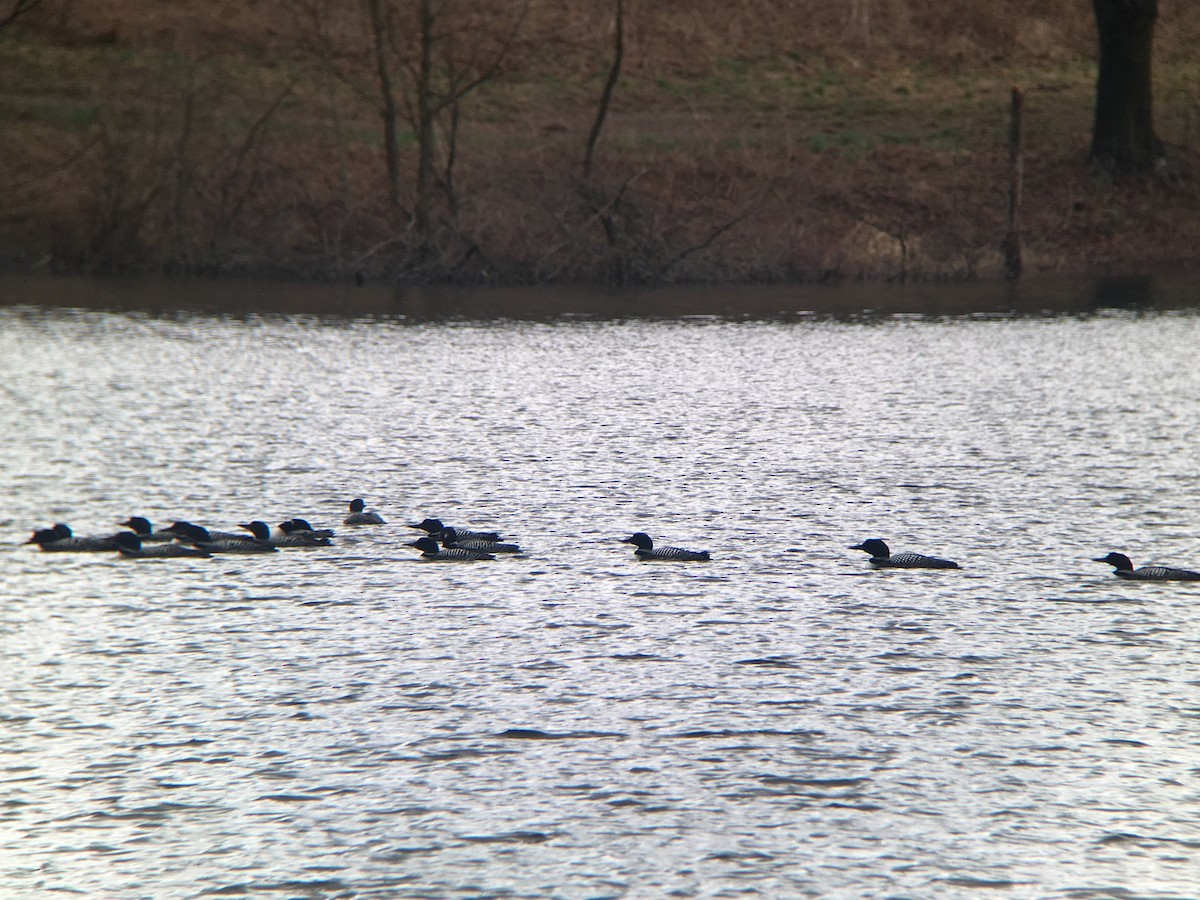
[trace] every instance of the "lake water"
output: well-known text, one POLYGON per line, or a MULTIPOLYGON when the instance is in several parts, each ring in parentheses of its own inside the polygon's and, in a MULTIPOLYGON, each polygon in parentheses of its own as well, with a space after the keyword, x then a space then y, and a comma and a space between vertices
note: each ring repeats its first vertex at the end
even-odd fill
POLYGON ((941 316, 903 314, 913 293, 872 294, 809 294, 697 295, 694 318, 681 291, 654 317, 636 294, 616 299, 616 317, 584 297, 531 299, 532 312, 494 319, 463 301, 296 288, 296 303, 338 314, 249 314, 221 285, 55 283, 52 301, 24 280, 0 284, 0 422, 5 432, 0 480, 0 896, 373 898, 854 897, 1184 898, 1200 896, 1200 584, 1123 583, 1092 559, 1117 549, 1135 560, 1200 568, 1200 314, 1188 292, 1115 307, 1092 290, 1004 299, 947 293, 941 316), (248 557, 133 562, 107 554, 49 554, 21 544, 34 528, 65 520, 80 534, 107 533, 130 514, 217 526, 301 516, 338 531, 333 548, 248 557), (426 516, 500 530, 527 552, 484 564, 420 563, 405 524, 426 516), (873 571, 851 544, 870 537, 959 561, 960 571, 873 571), (640 529, 662 543, 711 550, 709 564, 638 563, 620 539, 640 529), (340 524, 355 495, 385 515, 387 526, 354 529, 340 524))

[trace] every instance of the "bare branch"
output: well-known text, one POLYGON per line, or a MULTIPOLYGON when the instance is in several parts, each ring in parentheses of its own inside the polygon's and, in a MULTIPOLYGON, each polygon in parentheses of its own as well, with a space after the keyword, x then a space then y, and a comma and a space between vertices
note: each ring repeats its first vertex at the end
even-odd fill
POLYGON ((748 217, 756 204, 752 204, 713 229, 705 239, 682 250, 662 266, 660 271, 661 277, 665 278, 672 269, 689 256, 711 246, 719 237, 739 224, 748 217))
POLYGON ((39 4, 40 0, 14 0, 12 9, 9 13, 0 19, 0 29, 4 28, 21 16, 29 12, 39 4))
MULTIPOLYGON (((596 222, 600 222, 605 229, 607 239, 612 243, 610 224, 606 221, 611 210, 617 207, 629 187, 648 170, 641 170, 629 176, 612 197, 601 207, 591 209, 591 215, 572 232, 556 245, 550 248, 535 262, 534 271, 538 271, 546 261, 564 247, 574 242, 582 234, 596 222)), ((557 275, 561 266, 546 278, 551 279, 557 275)))
POLYGON ((351 261, 351 267, 356 269, 366 261, 391 245, 398 243, 397 239, 390 237, 381 241, 364 251, 357 257, 351 261))
POLYGON ((475 77, 462 84, 451 84, 446 96, 432 107, 432 114, 437 115, 448 106, 456 102, 478 87, 494 78, 515 43, 529 13, 530 1, 526 0, 519 15, 514 19, 512 26, 497 49, 491 61, 483 66, 475 77))
POLYGON ((613 58, 597 111, 596 117, 588 136, 583 171, 584 180, 589 178, 592 170, 595 151, 607 114, 616 85, 619 79, 624 53, 624 29, 623 0, 616 0, 614 31, 614 51, 613 58))
MULTIPOLYGON (((224 202, 231 192, 230 186, 235 176, 246 170, 246 158, 259 149, 261 144, 260 138, 277 111, 291 93, 300 77, 298 73, 293 75, 281 90, 251 125, 236 153, 234 165, 221 186, 222 204, 222 227, 226 222, 236 220, 249 196, 250 184, 245 188, 235 200, 231 208, 226 211, 224 202)), ((250 165, 251 184, 258 171, 256 165, 250 165)))

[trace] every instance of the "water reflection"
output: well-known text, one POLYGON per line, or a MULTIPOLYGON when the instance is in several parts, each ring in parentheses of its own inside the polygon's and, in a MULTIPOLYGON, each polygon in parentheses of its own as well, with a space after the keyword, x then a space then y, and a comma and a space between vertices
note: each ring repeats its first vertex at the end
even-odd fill
POLYGON ((1160 285, 1157 279, 1148 275, 1136 276, 1109 276, 1096 278, 1093 290, 1093 307, 1097 309, 1115 308, 1134 309, 1153 309, 1164 303, 1170 303, 1170 291, 1160 285))
POLYGON ((1026 279, 1017 283, 880 284, 858 283, 835 285, 731 287, 688 286, 642 291, 605 291, 583 288, 486 288, 295 283, 226 280, 142 278, 93 279, 21 276, 0 277, 0 305, 145 311, 157 315, 178 312, 237 315, 298 314, 327 317, 400 316, 413 321, 602 319, 710 317, 734 319, 790 319, 817 316, 852 318, 857 316, 907 314, 928 316, 1073 314, 1107 308, 1188 309, 1200 302, 1192 282, 1182 275, 1026 279))

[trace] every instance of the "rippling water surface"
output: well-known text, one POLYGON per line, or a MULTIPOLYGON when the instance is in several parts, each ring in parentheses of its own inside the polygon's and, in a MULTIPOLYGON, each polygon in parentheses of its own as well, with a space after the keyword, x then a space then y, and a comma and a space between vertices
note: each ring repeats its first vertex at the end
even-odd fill
POLYGON ((0 895, 366 897, 1195 897, 1200 889, 1200 584, 1128 584, 1091 559, 1117 549, 1144 563, 1200 567, 1200 316, 1194 310, 1018 317, 486 321, 158 314, 8 305, 0 310, 0 422, 6 430, 0 479, 0 895), (65 520, 80 534, 103 533, 130 514, 230 528, 245 519, 301 516, 338 530, 335 547, 266 556, 136 562, 104 554, 47 554, 21 544, 33 528, 65 520), (436 565, 415 560, 406 523, 427 515, 500 530, 528 552, 492 563, 436 565), (868 537, 959 560, 962 571, 873 571, 850 545, 868 537), (710 564, 639 564, 619 538, 639 529, 665 543, 712 550, 710 564), (380 528, 343 528, 346 502, 361 495, 389 521, 380 528))

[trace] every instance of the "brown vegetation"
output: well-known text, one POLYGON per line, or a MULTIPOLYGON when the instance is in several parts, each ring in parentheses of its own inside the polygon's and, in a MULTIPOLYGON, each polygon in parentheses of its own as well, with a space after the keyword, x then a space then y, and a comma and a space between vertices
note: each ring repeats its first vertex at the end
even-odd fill
POLYGON ((201 4, 180 0, 44 0, 0 33, 0 157, 6 161, 0 192, 0 260, 8 269, 97 272, 140 270, 495 283, 761 282, 827 279, 1000 277, 1007 211, 1009 98, 1013 85, 1025 91, 1023 225, 1024 271, 1126 271, 1195 263, 1200 239, 1197 176, 1189 149, 1200 136, 1200 68, 1188 50, 1200 40, 1200 13, 1180 0, 1161 0, 1156 51, 1157 127, 1172 152, 1170 170, 1136 181, 1115 181, 1086 165, 1095 81, 1095 26, 1086 2, 1051 13, 1030 0, 940 5, 929 0, 846 0, 842 3, 696 0, 673 4, 623 3, 624 41, 613 42, 617 1, 531 0, 527 9, 513 0, 278 0, 201 4), (605 116, 597 116, 607 77, 620 68, 605 116))

